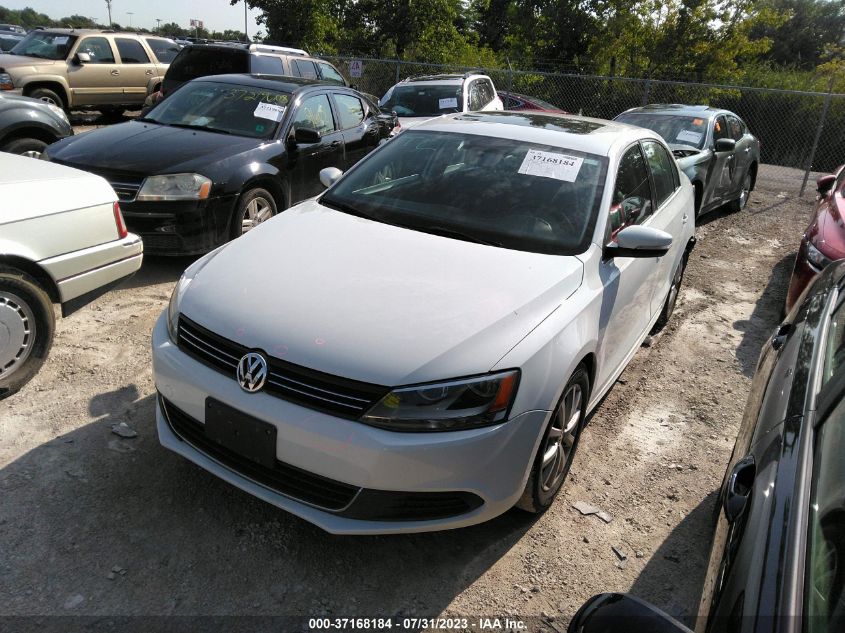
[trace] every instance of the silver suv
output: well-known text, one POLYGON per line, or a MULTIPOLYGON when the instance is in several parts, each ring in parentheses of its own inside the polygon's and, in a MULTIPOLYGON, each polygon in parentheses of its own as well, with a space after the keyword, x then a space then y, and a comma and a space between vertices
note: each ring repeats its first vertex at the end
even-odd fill
POLYGON ((0 90, 40 99, 66 109, 94 109, 111 113, 141 106, 148 92, 158 88, 170 62, 178 54, 179 46, 170 39, 138 34, 86 29, 56 29, 37 30, 30 33, 7 53, 0 56, 0 90))

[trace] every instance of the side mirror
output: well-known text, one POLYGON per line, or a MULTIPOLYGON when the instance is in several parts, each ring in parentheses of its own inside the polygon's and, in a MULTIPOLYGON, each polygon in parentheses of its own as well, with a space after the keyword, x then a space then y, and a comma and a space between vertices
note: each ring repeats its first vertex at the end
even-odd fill
POLYGON ((582 605, 568 626, 568 633, 626 633, 637 632, 660 633, 693 633, 688 628, 656 607, 638 598, 626 594, 607 593, 594 596, 582 605))
POLYGON ((836 180, 836 176, 831 174, 832 175, 826 175, 820 176, 817 180, 817 190, 820 195, 823 196, 830 192, 834 185, 836 180))
POLYGON ((89 53, 79 52, 74 57, 74 61, 79 64, 90 63, 91 59, 89 53))
POLYGON ((658 257, 666 254, 671 247, 673 239, 671 235, 658 229, 637 225, 633 225, 620 230, 616 237, 616 242, 605 247, 604 259, 610 259, 616 257, 630 257, 639 258, 658 257))
POLYGON ((336 167, 328 167, 323 169, 319 173, 319 178, 322 185, 327 189, 337 182, 344 173, 336 167))
POLYGON ((734 151, 736 146, 736 141, 733 139, 727 138, 724 138, 716 140, 715 145, 715 151, 718 153, 734 151))
POLYGON ((319 143, 321 138, 319 133, 315 128, 297 127, 294 132, 294 139, 297 144, 310 144, 319 143))

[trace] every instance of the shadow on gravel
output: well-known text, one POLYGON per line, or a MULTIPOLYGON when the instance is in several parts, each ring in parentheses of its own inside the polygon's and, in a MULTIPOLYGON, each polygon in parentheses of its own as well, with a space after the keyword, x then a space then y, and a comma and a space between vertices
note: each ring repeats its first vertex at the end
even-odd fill
POLYGON ((103 418, 35 448, 0 470, 0 585, 4 614, 83 615, 179 614, 340 616, 437 615, 515 545, 531 527, 536 517, 515 510, 480 526, 447 532, 398 536, 336 537, 234 488, 158 445, 155 427, 153 395, 129 403, 132 393, 124 390, 91 399, 90 410, 105 413, 103 418), (125 421, 139 436, 126 440, 112 433, 111 425, 125 421))
POLYGON ((736 350, 736 355, 745 376, 752 377, 755 371, 761 348, 781 319, 781 311, 784 305, 786 295, 795 257, 794 253, 780 260, 773 268, 766 287, 759 298, 749 319, 734 322, 733 328, 743 333, 742 339, 736 350))
POLYGON ((145 255, 141 269, 119 287, 124 288, 142 288, 147 286, 170 282, 176 282, 187 267, 191 265, 198 257, 185 256, 181 257, 158 257, 145 255))
POLYGON ((630 593, 648 601, 690 626, 694 627, 706 573, 715 522, 713 513, 719 490, 714 490, 678 524, 653 555, 630 589, 630 593))

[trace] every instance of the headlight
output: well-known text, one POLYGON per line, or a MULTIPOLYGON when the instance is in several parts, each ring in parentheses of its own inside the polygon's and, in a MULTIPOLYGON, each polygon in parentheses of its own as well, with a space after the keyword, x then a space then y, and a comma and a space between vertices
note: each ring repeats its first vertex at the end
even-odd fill
POLYGON ((210 179, 199 174, 191 173, 187 174, 173 174, 152 176, 145 179, 136 199, 140 201, 159 201, 204 199, 208 197, 212 184, 210 179))
POLYGON ((183 274, 177 283, 174 288, 168 305, 167 318, 168 332, 173 343, 178 343, 178 332, 179 308, 181 300, 192 279, 183 274))
POLYGON ((66 112, 62 108, 57 106, 53 104, 46 104, 53 113, 58 117, 65 122, 69 124, 69 120, 66 112))
POLYGON ((13 80, 9 74, 4 72, 5 73, 0 73, 0 90, 13 90, 14 86, 13 80))
POLYGON ((517 387, 520 372, 513 370, 500 373, 439 383, 419 385, 394 389, 361 418, 361 422, 395 431, 454 431, 491 425, 506 421, 517 387))
POLYGON ((807 258, 811 265, 820 270, 824 269, 832 260, 824 255, 819 249, 815 247, 812 243, 808 242, 807 247, 807 258))

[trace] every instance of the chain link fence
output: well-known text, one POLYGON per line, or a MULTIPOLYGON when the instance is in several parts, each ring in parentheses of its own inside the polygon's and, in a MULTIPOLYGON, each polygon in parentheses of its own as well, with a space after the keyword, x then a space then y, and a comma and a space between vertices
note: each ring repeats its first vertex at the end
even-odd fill
MULTIPOLYGON (((817 176, 834 170, 845 161, 845 94, 794 91, 714 84, 494 68, 480 70, 491 77, 500 93, 509 92, 537 97, 571 113, 610 120, 627 109, 651 103, 677 103, 702 104, 730 110, 738 114, 761 143, 761 165, 757 180, 769 188, 791 195, 815 193, 814 181, 817 176)), ((464 72, 477 69, 459 66, 341 56, 325 56, 361 91, 380 97, 393 85, 404 78, 425 74, 464 72), (352 77, 350 71, 352 65, 360 69, 360 76, 352 77)))

